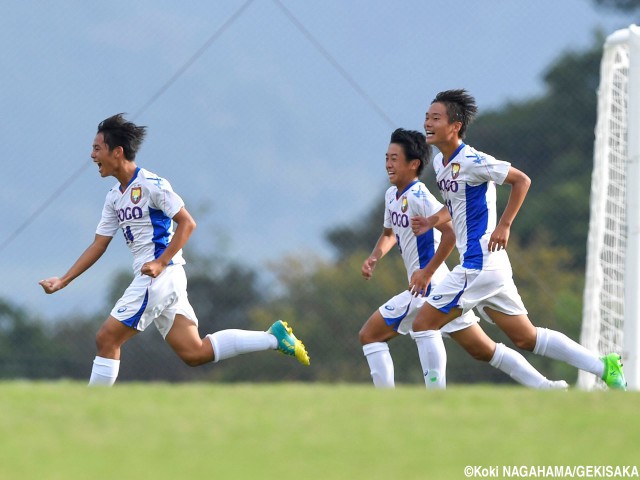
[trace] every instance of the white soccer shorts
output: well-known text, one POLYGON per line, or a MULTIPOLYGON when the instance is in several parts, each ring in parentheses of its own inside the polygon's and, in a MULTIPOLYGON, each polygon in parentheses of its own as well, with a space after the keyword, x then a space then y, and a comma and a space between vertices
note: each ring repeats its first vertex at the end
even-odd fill
MULTIPOLYGON (((416 297, 406 290, 392 298, 378 309, 387 324, 399 333, 405 335, 412 331, 412 325, 419 309, 423 306, 426 301, 426 297, 416 297)), ((441 329, 443 335, 464 329, 478 322, 479 318, 471 310, 462 316, 457 318, 450 322, 441 329)))
POLYGON ((163 337, 167 335, 173 325, 175 314, 181 314, 191 320, 198 326, 198 321, 194 311, 189 302, 186 289, 187 285, 186 275, 182 265, 170 265, 156 278, 138 274, 111 311, 111 316, 130 327, 143 331, 153 322, 163 337))
POLYGON ((458 264, 432 291, 427 300, 429 304, 441 311, 448 313, 453 307, 462 308, 465 313, 475 308, 486 321, 493 323, 483 308, 488 307, 509 315, 524 315, 528 313, 514 283, 510 269, 492 270, 480 270, 466 269, 458 264))

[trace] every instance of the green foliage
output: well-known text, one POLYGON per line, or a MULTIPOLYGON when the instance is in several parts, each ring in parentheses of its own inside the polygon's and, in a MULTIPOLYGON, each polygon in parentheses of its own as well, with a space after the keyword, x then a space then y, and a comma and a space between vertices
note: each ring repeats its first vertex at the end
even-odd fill
MULTIPOLYGON (((295 333, 302 338, 310 353, 312 362, 310 371, 305 373, 307 377, 322 381, 367 380, 369 374, 358 338, 358 331, 373 312, 389 298, 388 291, 397 293, 408 284, 400 255, 390 255, 378 263, 372 280, 366 282, 360 274, 361 264, 370 252, 358 251, 336 264, 318 261, 311 262, 306 258, 287 258, 275 266, 276 274, 283 287, 282 295, 254 311, 254 318, 264 320, 283 317, 293 325, 295 333)), ((413 368, 419 377, 420 370, 414 364, 413 368)))
MULTIPOLYGON (((284 257, 272 264, 273 284, 264 286, 253 267, 230 262, 214 254, 191 256, 187 268, 190 298, 199 319, 201 335, 228 328, 265 330, 278 318, 288 321, 309 349, 312 365, 304 368, 291 358, 272 352, 264 352, 194 369, 184 366, 152 326, 144 335, 136 335, 123 349, 119 381, 146 380, 270 381, 275 380, 352 381, 371 382, 358 337, 361 326, 377 308, 408 285, 402 261, 395 251, 380 261, 370 282, 362 279, 359 269, 382 231, 383 195, 386 185, 381 177, 379 199, 360 220, 327 231, 326 239, 336 250, 336 260, 326 261, 306 255, 284 257)), ((544 74, 545 92, 540 97, 507 104, 499 109, 482 114, 470 128, 468 142, 483 151, 510 162, 533 178, 532 188, 514 224, 509 249, 517 284, 534 324, 560 330, 576 340, 579 336, 586 241, 589 216, 589 197, 602 35, 586 52, 563 52, 544 74)), ((111 279, 106 309, 98 314, 65 320, 31 318, 29 314, 0 299, 0 378, 42 378, 65 377, 87 380, 95 353, 94 340, 96 331, 131 280, 130 270, 111 279)), ((508 377, 485 364, 473 360, 452 341, 447 340, 449 384, 465 382, 512 382, 508 377)), ((399 337, 390 342, 398 383, 423 383, 414 342, 408 337, 399 337)), ((575 368, 525 354, 547 377, 575 379, 575 368)), ((483 323, 483 327, 495 340, 511 344, 494 326, 483 323)), ((499 187, 499 201, 503 206, 509 193, 508 187, 499 187)), ((427 171, 425 180, 433 190, 432 173, 427 171)))
MULTIPOLYGON (((544 75, 547 92, 538 98, 509 104, 497 110, 481 114, 469 130, 468 143, 501 159, 509 161, 532 177, 532 187, 512 229, 512 237, 509 249, 517 284, 534 324, 560 330, 575 339, 579 339, 584 268, 589 217, 589 198, 594 140, 593 131, 596 120, 596 91, 599 80, 602 36, 597 36, 592 47, 584 52, 564 52, 550 67, 544 75)), ((359 249, 367 253, 373 246, 381 228, 381 206, 377 203, 361 224, 335 228, 328 233, 328 240, 336 249, 342 265, 351 263, 359 273, 358 261, 350 257, 359 249)), ((448 373, 449 382, 472 382, 481 379, 498 382, 511 381, 499 372, 471 359, 450 339, 446 343, 449 354, 448 373)), ((554 378, 575 379, 575 369, 526 353, 527 357, 547 375, 554 378)), ((386 285, 385 293, 369 304, 371 310, 398 292, 406 284, 403 280, 394 285, 386 285)), ((496 341, 512 344, 495 326, 483 323, 483 327, 496 341)), ((411 371, 417 360, 414 356, 399 368, 401 379, 405 371, 411 371)), ((509 194, 509 187, 498 187, 499 203, 503 207, 509 194)), ((415 351, 415 345, 408 345, 401 338, 390 343, 402 345, 401 354, 405 350, 415 351)), ((391 346, 394 360, 399 349, 391 346)))
MULTIPOLYGON (((532 187, 512 229, 527 246, 538 231, 544 230, 553 244, 568 248, 572 255, 568 265, 584 267, 589 217, 589 197, 593 159, 594 129, 596 121, 597 107, 596 93, 599 81, 599 66, 602 53, 602 36, 597 36, 592 47, 584 52, 566 52, 545 72, 546 93, 539 98, 516 104, 510 104, 499 110, 481 115, 469 130, 468 142, 480 150, 511 163, 531 177, 532 187)), ((500 202, 503 206, 509 193, 509 187, 499 188, 500 202)))
POLYGON ((613 10, 618 10, 624 12, 632 12, 636 10, 640 9, 640 0, 595 0, 596 4, 605 8, 613 10))
POLYGON ((58 377, 63 361, 62 350, 57 344, 50 341, 50 333, 39 319, 33 318, 24 310, 13 306, 4 300, 0 300, 0 378, 37 378, 42 379, 58 377), (28 348, 23 344, 28 339, 28 348))
MULTIPOLYGON (((527 246, 538 230, 545 230, 552 244, 568 248, 571 253, 570 266, 584 267, 589 217, 589 197, 593 159, 594 130, 597 111, 596 93, 599 82, 599 68, 604 37, 598 33, 591 48, 582 52, 563 52, 542 76, 546 86, 545 93, 539 97, 518 102, 512 102, 496 110, 482 113, 471 126, 465 141, 482 151, 509 162, 532 177, 532 187, 513 227, 513 231, 527 246)), ((378 237, 382 222, 382 203, 375 202, 371 210, 364 215, 362 221, 328 230, 327 240, 335 249, 339 258, 345 258, 358 249, 371 249, 378 237)), ((509 193, 509 187, 498 188, 500 206, 504 206, 509 193)), ((432 170, 425 173, 427 183, 432 181, 432 170)))
MULTIPOLYGON (((344 259, 356 251, 363 249, 372 249, 380 235, 384 216, 384 207, 382 194, 381 201, 376 203, 360 222, 352 222, 348 225, 334 227, 328 230, 325 236, 326 240, 336 251, 340 259, 344 259)), ((381 189, 381 193, 385 191, 381 189)))

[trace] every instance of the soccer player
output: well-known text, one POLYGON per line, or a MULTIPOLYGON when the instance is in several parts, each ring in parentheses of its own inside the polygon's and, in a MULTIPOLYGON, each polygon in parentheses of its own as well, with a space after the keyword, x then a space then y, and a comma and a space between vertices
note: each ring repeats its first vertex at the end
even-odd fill
POLYGON ((430 293, 425 304, 418 313, 413 324, 414 332, 423 334, 416 340, 423 369, 439 371, 438 358, 430 355, 440 347, 427 333, 441 328, 474 306, 486 320, 496 324, 519 348, 564 362, 602 378, 610 388, 626 390, 620 355, 612 353, 600 358, 562 333, 549 329, 536 327, 532 324, 513 280, 511 266, 506 250, 509 239, 511 226, 524 200, 530 185, 529 177, 508 163, 476 150, 463 142, 467 128, 477 113, 476 100, 464 89, 440 92, 433 100, 426 114, 424 125, 427 142, 440 150, 433 163, 438 187, 445 201, 445 206, 434 214, 414 217, 411 221, 413 232, 418 235, 442 223, 453 222, 460 262, 430 293), (512 187, 505 209, 498 222, 496 206, 496 185, 506 184, 512 187))
MULTIPOLYGON (((359 335, 375 387, 381 388, 394 388, 394 367, 387 342, 398 335, 410 333, 415 340, 428 336, 433 349, 428 352, 422 350, 420 354, 433 355, 433 361, 425 359, 421 362, 434 366, 423 372, 427 388, 446 388, 446 353, 440 331, 410 332, 411 324, 433 286, 449 273, 444 261, 454 248, 455 238, 451 222, 444 222, 416 237, 412 231, 410 218, 417 215, 428 216, 438 212, 443 206, 418 179, 430 157, 430 148, 421 132, 398 129, 392 133, 386 156, 386 169, 392 186, 386 191, 385 200, 384 229, 371 254, 363 263, 361 272, 365 279, 370 279, 377 263, 394 245, 398 245, 408 276, 409 288, 392 298, 371 315, 362 328, 359 335)), ((521 354, 501 344, 495 344, 478 325, 478 319, 471 310, 442 327, 442 331, 461 345, 470 355, 479 360, 486 361, 526 386, 543 389, 564 389, 569 386, 563 381, 554 382, 547 379, 531 366, 521 354)))
POLYGON ((168 344, 187 365, 196 366, 229 358, 245 353, 271 349, 296 357, 301 364, 309 365, 310 361, 303 343, 296 338, 286 322, 278 320, 266 332, 232 329, 219 331, 201 338, 198 332, 198 320, 188 300, 182 250, 196 226, 181 197, 175 193, 167 180, 135 164, 137 152, 146 134, 146 128, 125 120, 121 113, 100 122, 93 144, 91 156, 102 177, 112 176, 119 182, 108 192, 93 242, 62 277, 51 277, 38 282, 49 295, 63 288, 93 265, 105 252, 113 237, 120 229, 133 255, 134 279, 99 330, 96 337, 97 355, 94 360, 89 385, 112 386, 118 375, 122 345, 153 322, 168 344))

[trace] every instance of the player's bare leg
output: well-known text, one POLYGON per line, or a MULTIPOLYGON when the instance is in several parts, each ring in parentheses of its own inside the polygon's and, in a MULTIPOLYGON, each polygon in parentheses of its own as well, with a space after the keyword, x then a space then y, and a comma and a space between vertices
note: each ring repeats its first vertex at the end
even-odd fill
POLYGON ((413 323, 413 328, 414 332, 433 330, 438 330, 451 321, 461 315, 462 310, 457 308, 452 308, 448 313, 442 312, 428 303, 425 303, 419 310, 413 323))
POLYGON ((104 322, 96 335, 97 354, 102 357, 119 360, 120 356, 121 346, 127 341, 139 332, 135 329, 127 326, 110 315, 104 322))
POLYGON ((450 333, 451 337, 459 344, 475 359, 488 362, 494 367, 504 372, 518 382, 530 388, 543 389, 565 389, 569 386, 563 381, 550 381, 539 372, 519 353, 501 343, 496 344, 482 329, 478 324, 474 324, 465 329, 450 333))
MULTIPOLYGON (((579 369, 590 372, 606 381, 607 377, 605 370, 605 360, 599 357, 562 333, 549 329, 533 326, 527 315, 508 315, 486 307, 485 311, 498 327, 506 333, 517 347, 531 351, 536 354, 565 362, 579 369)), ((621 366, 618 367, 619 374, 615 375, 615 379, 606 383, 612 388, 626 389, 621 366)))
POLYGON ((394 329, 387 324, 378 310, 376 310, 364 324, 359 333, 359 338, 362 345, 364 345, 375 342, 385 342, 399 335, 394 329))
POLYGON ((375 387, 380 388, 394 388, 395 384, 394 375, 394 368, 387 341, 399 335, 395 330, 386 323, 380 312, 377 309, 364 324, 359 333, 359 337, 360 341, 363 346, 363 352, 367 360, 372 378, 375 387))
POLYGON ((296 357, 302 364, 309 365, 309 357, 303 344, 294 335, 286 323, 277 320, 267 332, 235 329, 226 329, 208 335, 204 338, 200 338, 196 324, 183 315, 175 315, 174 324, 165 339, 178 356, 189 366, 197 366, 213 361, 217 362, 242 354, 267 350, 277 350, 296 357), (290 349, 285 348, 281 343, 290 345, 290 349))
POLYGON ((121 346, 127 341, 138 333, 138 331, 123 324, 110 315, 104 322, 96 335, 96 339, 97 355, 94 360, 89 385, 92 386, 111 386, 116 380, 119 370, 121 346))
POLYGON ((467 328, 450 333, 448 335, 475 359, 481 361, 488 362, 493 358, 496 348, 496 343, 489 337, 486 334, 478 324, 474 323, 467 328))
POLYGON ((532 324, 527 315, 508 315, 485 306, 484 310, 494 323, 509 337, 516 347, 529 351, 533 351, 535 347, 537 334, 536 327, 532 324))
POLYGON ((165 339, 177 355, 189 366, 198 366, 210 362, 214 360, 214 353, 211 341, 206 338, 201 340, 197 325, 183 315, 176 314, 173 325, 165 339))

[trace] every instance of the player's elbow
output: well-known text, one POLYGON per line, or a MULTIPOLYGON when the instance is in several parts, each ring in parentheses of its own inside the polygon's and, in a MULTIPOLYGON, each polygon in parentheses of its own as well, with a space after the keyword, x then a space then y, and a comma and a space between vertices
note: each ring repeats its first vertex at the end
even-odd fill
POLYGON ((513 167, 511 167, 509 171, 505 180, 505 183, 510 184, 514 188, 526 191, 528 190, 531 184, 531 180, 529 176, 520 170, 513 167))
POLYGON ((528 191, 530 187, 532 182, 529 176, 523 172, 518 170, 518 174, 515 182, 522 190, 527 191, 528 191))
POLYGON ((186 231, 190 232, 189 233, 193 232, 196 228, 197 226, 197 222, 196 224, 195 220, 191 217, 184 221, 183 220, 183 225, 186 231))
POLYGON ((367 331, 365 327, 363 327, 359 332, 359 340, 361 344, 362 345, 366 345, 370 343, 373 343, 375 340, 371 338, 367 331))

